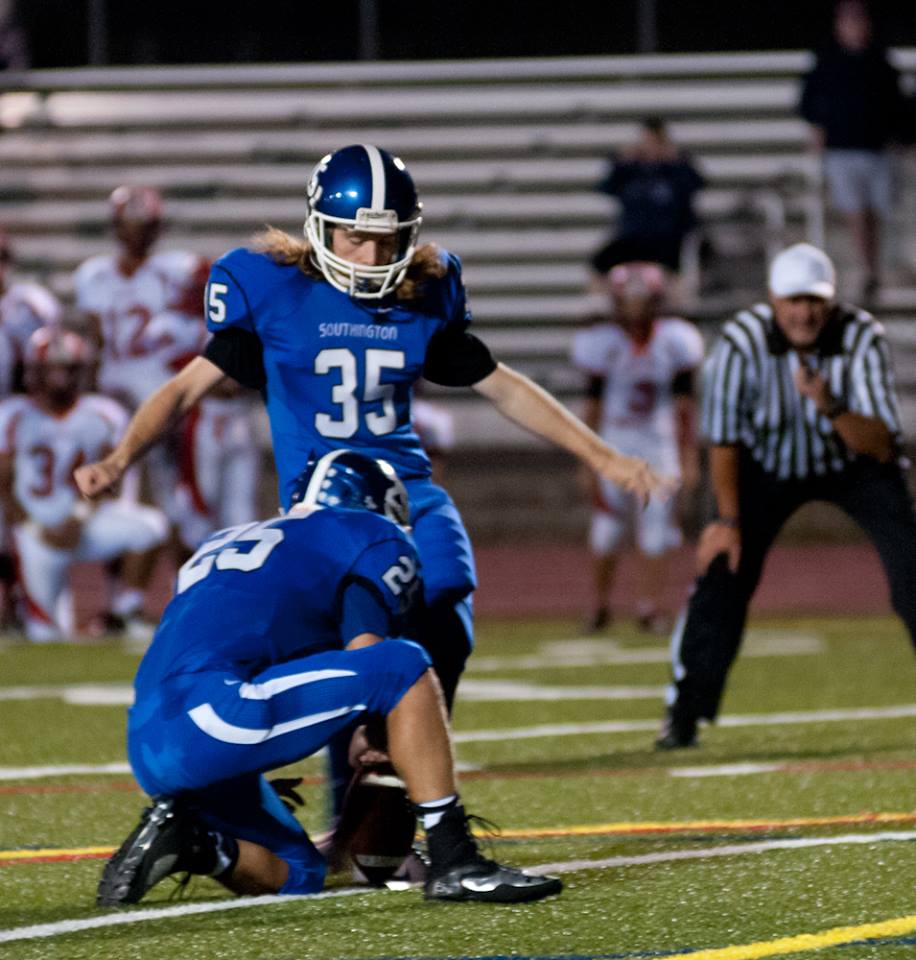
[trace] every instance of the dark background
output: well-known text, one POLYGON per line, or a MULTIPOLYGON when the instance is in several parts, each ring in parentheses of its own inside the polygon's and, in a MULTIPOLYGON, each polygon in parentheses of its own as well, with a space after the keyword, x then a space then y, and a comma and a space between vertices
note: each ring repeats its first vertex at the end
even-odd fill
MULTIPOLYGON (((341 0, 286 2, 233 0, 18 0, 18 21, 27 30, 33 67, 75 66, 87 63, 89 9, 105 9, 106 61, 116 64, 341 61, 360 57, 360 0, 341 0)), ((547 3, 536 0, 375 0, 377 19, 375 52, 380 59, 441 59, 522 56, 595 55, 638 52, 637 0, 611 0, 602 4, 571 0, 547 3)), ((833 0, 749 0, 656 0, 656 45, 659 52, 810 48, 819 44, 828 33, 833 0)), ((872 4, 886 41, 893 45, 916 45, 916 14, 912 0, 872 4)))

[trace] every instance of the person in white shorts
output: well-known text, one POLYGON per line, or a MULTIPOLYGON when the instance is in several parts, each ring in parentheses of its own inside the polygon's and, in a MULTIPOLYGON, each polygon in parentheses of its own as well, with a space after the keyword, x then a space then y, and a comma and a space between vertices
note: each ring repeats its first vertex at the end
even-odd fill
MULTIPOLYGON (((0 403, 0 497, 10 524, 19 575, 21 617, 28 639, 41 642, 71 638, 75 631, 73 599, 69 586, 69 572, 74 562, 140 555, 162 544, 167 536, 168 523, 160 511, 123 499, 106 499, 94 508, 81 499, 72 481, 73 470, 82 463, 90 462, 114 447, 128 421, 128 413, 111 398, 81 392, 92 361, 92 347, 76 333, 59 328, 38 329, 28 341, 24 355, 26 394, 13 396, 0 403)), ((124 562, 125 591, 113 601, 113 612, 129 621, 137 615, 144 598, 144 584, 131 579, 131 564, 124 562)))
MULTIPOLYGON (((210 265, 204 258, 184 250, 154 251, 163 226, 163 205, 159 192, 146 186, 119 186, 110 196, 111 219, 118 245, 114 252, 95 256, 82 263, 74 275, 75 302, 100 350, 97 384, 99 392, 119 400, 131 412, 201 350, 206 339, 203 315, 203 293, 210 265)), ((154 501, 177 524, 174 492, 178 483, 176 440, 174 434, 151 450, 148 460, 149 483, 154 501)))
MULTIPOLYGON (((615 266, 606 277, 613 318, 575 334, 572 346, 572 362, 587 375, 587 400, 583 419, 608 443, 628 454, 645 458, 655 471, 681 478, 683 490, 694 488, 698 479, 698 453, 695 437, 696 406, 693 389, 694 372, 703 358, 703 340, 697 328, 682 318, 658 315, 665 297, 666 275, 658 264, 634 262, 615 266)), ((680 545, 683 536, 674 515, 675 504, 654 499, 642 510, 636 498, 611 483, 590 476, 589 485, 595 503, 588 544, 594 557, 594 610, 588 622, 588 631, 597 633, 612 620, 608 602, 619 551, 631 531, 642 560, 640 595, 636 600, 637 620, 642 628, 658 632, 667 625, 662 603, 670 551, 680 545)))
POLYGON ((173 511, 181 546, 190 555, 206 537, 215 531, 253 520, 260 516, 258 502, 258 483, 262 466, 262 449, 257 408, 253 405, 251 392, 228 379, 187 415, 181 427, 179 441, 179 480, 173 511))

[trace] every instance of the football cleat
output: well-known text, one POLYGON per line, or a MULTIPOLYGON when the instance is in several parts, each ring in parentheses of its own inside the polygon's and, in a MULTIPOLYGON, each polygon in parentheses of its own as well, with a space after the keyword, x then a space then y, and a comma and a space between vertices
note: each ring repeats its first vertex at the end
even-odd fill
POLYGON ((685 717, 675 712, 672 708, 668 708, 664 721, 654 744, 655 750, 666 751, 689 748, 698 746, 697 719, 692 717, 685 717))
POLYGON ((556 877, 535 875, 516 868, 505 866, 477 855, 473 860, 455 865, 432 875, 425 882, 424 892, 427 899, 457 900, 510 903, 538 900, 562 892, 562 881, 556 877))
POLYGON ((455 805, 446 811, 437 825, 427 830, 427 848, 430 862, 424 886, 424 894, 427 899, 459 900, 508 903, 538 900, 562 891, 562 882, 556 877, 535 875, 516 868, 505 866, 481 856, 469 827, 469 819, 461 805, 455 805))
POLYGON ((187 869, 182 862, 196 832, 196 823, 180 807, 174 797, 158 797, 143 813, 139 824, 105 865, 97 890, 97 905, 105 907, 137 903, 153 887, 167 876, 187 869))

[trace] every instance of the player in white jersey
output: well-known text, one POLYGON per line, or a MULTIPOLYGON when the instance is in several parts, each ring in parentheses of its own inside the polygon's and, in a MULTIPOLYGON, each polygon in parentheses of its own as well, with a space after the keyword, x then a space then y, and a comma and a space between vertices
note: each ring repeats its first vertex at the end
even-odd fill
MULTIPOLYGON (((690 491, 698 481, 698 454, 695 436, 696 403, 693 393, 693 375, 705 352, 699 331, 683 318, 659 316, 667 284, 663 268, 653 263, 629 263, 616 266, 608 275, 607 283, 613 310, 613 322, 601 323, 576 335, 572 346, 572 362, 588 375, 588 394, 584 420, 610 444, 627 454, 642 457, 658 472, 681 478, 682 489, 690 491)), ((633 496, 609 482, 592 480, 595 506, 588 543, 594 556, 595 609, 588 627, 600 631, 610 620, 608 601, 620 546, 631 529, 642 560, 641 594, 636 605, 638 622, 646 629, 659 630, 664 626, 662 599, 666 581, 669 552, 681 544, 682 535, 674 514, 674 504, 653 499, 642 512, 633 496)))
MULTIPOLYGON (((45 288, 33 282, 13 281, 11 275, 14 258, 10 236, 0 227, 0 329, 4 334, 5 343, 12 346, 14 363, 20 362, 27 342, 32 333, 40 327, 59 324, 61 319, 61 306, 58 300, 45 288)), ((0 356, 0 374, 6 360, 0 356)))
MULTIPOLYGON (((198 255, 184 251, 153 251, 162 229, 162 199, 153 188, 119 186, 110 197, 111 216, 118 247, 115 252, 92 257, 79 267, 74 276, 75 305, 87 320, 100 352, 97 384, 99 391, 122 402, 131 411, 176 373, 185 362, 198 354, 206 338, 203 316, 203 292, 210 265, 198 255)), ((149 466, 150 485, 155 502, 177 523, 174 513, 174 494, 177 484, 175 437, 171 437, 150 451, 149 466)))
POLYGON ((262 448, 257 409, 252 402, 251 392, 228 379, 188 414, 182 424, 179 440, 179 484, 176 492, 174 516, 181 546, 192 553, 211 532, 253 520, 260 516, 257 495, 262 463, 262 448))
POLYGON ((130 565, 128 555, 140 556, 162 544, 167 535, 168 523, 160 512, 125 499, 108 499, 94 509, 80 499, 71 477, 75 467, 110 450, 120 438, 129 417, 125 409, 110 398, 81 392, 92 357, 90 346, 81 336, 58 327, 36 330, 25 347, 26 395, 17 395, 0 402, 0 496, 10 523, 18 567, 22 619, 28 639, 40 642, 68 638, 74 631, 73 599, 68 584, 70 568, 75 561, 126 558, 123 576, 128 589, 116 602, 121 605, 114 611, 127 620, 136 615, 143 598, 143 585, 130 571, 145 571, 146 564, 130 565))

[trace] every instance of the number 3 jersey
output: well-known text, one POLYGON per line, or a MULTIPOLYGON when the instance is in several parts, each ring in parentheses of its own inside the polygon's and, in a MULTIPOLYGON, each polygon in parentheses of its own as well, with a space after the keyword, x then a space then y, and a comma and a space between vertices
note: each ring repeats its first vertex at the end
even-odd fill
POLYGON ((31 519, 44 527, 54 527, 66 520, 79 498, 72 476, 76 467, 100 459, 116 445, 127 425, 128 415, 124 408, 110 398, 95 394, 81 395, 66 413, 55 415, 45 411, 28 396, 16 395, 0 402, 0 454, 13 457, 14 495, 31 519))
POLYGON ((599 431, 602 437, 622 452, 646 458, 656 467, 673 473, 678 467, 672 384, 677 375, 695 369, 702 361, 704 350, 702 338, 696 327, 681 318, 661 318, 655 321, 649 340, 644 344, 637 344, 620 326, 610 323, 600 324, 575 334, 571 352, 573 363, 589 375, 604 380, 599 431))
POLYGON ((464 385, 478 382, 496 367, 483 344, 467 332, 470 321, 458 259, 443 252, 444 276, 427 281, 420 299, 402 302, 393 296, 373 305, 350 298, 321 279, 307 276, 297 267, 278 264, 265 254, 237 248, 218 260, 212 269, 206 297, 208 327, 215 335, 206 355, 236 380, 235 362, 213 353, 211 348, 235 342, 227 335, 234 332, 242 349, 262 353, 263 381, 246 385, 262 386, 271 426, 282 501, 288 503, 290 487, 310 458, 344 446, 390 461, 403 480, 428 477, 431 465, 411 424, 411 389, 420 376, 448 385, 464 385))
POLYGON ((396 524, 377 514, 361 510, 317 509, 263 522, 241 525, 212 535, 178 573, 175 596, 168 605, 137 676, 137 689, 155 698, 155 689, 163 680, 204 671, 244 668, 249 674, 297 658, 329 650, 339 650, 354 637, 367 632, 382 636, 398 635, 419 586, 419 565, 413 541, 396 524))

